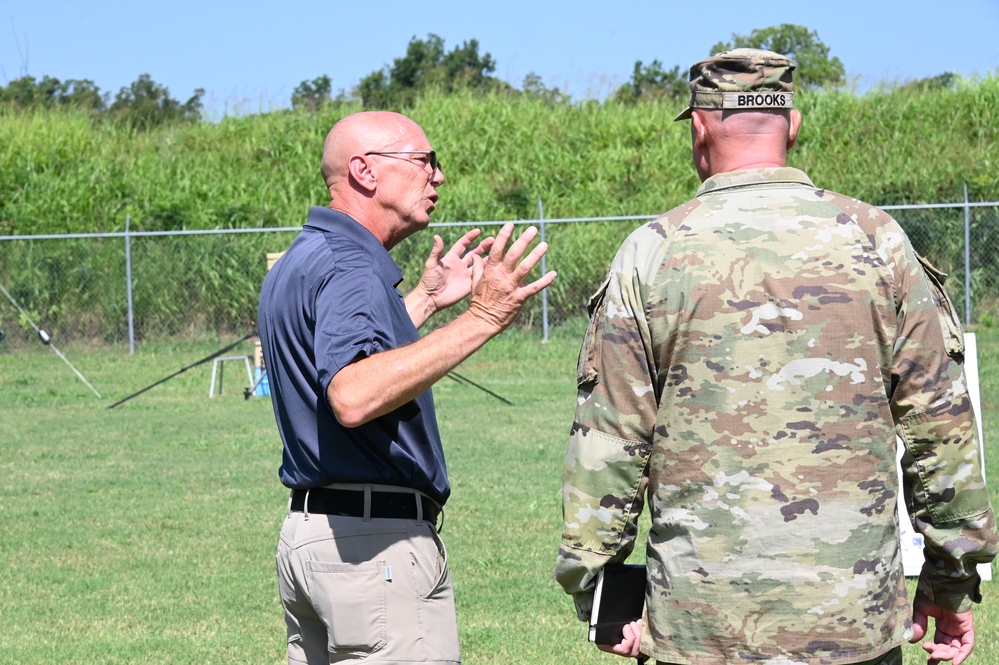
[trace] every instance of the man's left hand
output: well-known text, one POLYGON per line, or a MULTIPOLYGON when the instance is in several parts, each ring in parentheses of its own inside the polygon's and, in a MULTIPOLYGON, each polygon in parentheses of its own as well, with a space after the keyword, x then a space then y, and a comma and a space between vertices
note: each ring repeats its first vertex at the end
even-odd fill
POLYGON ((434 245, 425 263, 423 272, 418 287, 433 304, 436 312, 451 306, 468 296, 471 291, 472 255, 483 255, 492 245, 494 238, 487 238, 470 250, 468 249, 481 232, 478 228, 468 232, 453 245, 447 253, 442 255, 444 244, 440 236, 434 235, 434 245))
POLYGON ((493 238, 487 238, 470 250, 468 249, 481 232, 478 228, 467 233, 454 244, 446 254, 443 253, 444 245, 443 240, 440 236, 434 235, 434 244, 424 266, 424 271, 418 284, 406 298, 407 309, 418 328, 434 314, 455 304, 468 296, 471 291, 472 265, 472 257, 476 255, 480 256, 492 246, 493 238))

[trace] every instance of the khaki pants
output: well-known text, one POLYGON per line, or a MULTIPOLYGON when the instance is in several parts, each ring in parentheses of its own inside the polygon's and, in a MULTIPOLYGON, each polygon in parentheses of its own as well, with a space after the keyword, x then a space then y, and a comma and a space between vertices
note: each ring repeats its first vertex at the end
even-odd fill
POLYGON ((403 519, 370 519, 289 512, 282 529, 276 558, 280 595, 287 623, 289 663, 327 664, 349 661, 367 664, 420 663, 459 663, 460 659, 454 601, 445 548, 434 527, 429 522, 403 519))

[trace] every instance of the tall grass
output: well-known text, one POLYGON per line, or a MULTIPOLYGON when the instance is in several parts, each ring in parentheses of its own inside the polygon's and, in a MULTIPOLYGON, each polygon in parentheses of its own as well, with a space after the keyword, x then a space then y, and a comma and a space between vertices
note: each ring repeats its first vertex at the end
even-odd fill
MULTIPOLYGON (((70 111, 0 112, 0 232, 22 234, 121 230, 125 213, 131 214, 136 230, 248 227, 297 224, 307 205, 325 202, 325 191, 317 167, 324 134, 337 119, 359 109, 354 104, 333 104, 317 114, 283 111, 224 118, 218 122, 137 132, 70 111)), ((422 124, 442 158, 448 180, 436 219, 443 222, 534 217, 540 197, 549 217, 655 214, 689 198, 697 183, 689 158, 689 123, 672 121, 678 109, 667 103, 626 106, 613 103, 552 104, 522 96, 427 93, 405 112, 422 124)), ((973 199, 996 197, 999 181, 999 76, 962 82, 956 90, 879 90, 865 95, 801 92, 796 99, 805 121, 791 162, 809 172, 820 186, 851 193, 879 205, 958 199, 966 181, 973 199)))
MULTIPOLYGON (((333 104, 315 115, 289 110, 222 119, 218 122, 137 132, 67 111, 0 112, 0 234, 122 231, 128 214, 134 231, 284 227, 301 225, 309 206, 329 201, 317 169, 324 134, 337 119, 359 109, 354 104, 333 104)), ((699 184, 690 162, 689 123, 674 123, 675 105, 662 103, 627 106, 612 103, 553 104, 523 96, 430 93, 404 111, 422 125, 441 156, 447 178, 434 219, 439 222, 536 219, 540 199, 546 218, 654 215, 689 199, 699 184)), ((802 92, 796 100, 806 119, 789 162, 806 170, 819 186, 849 193, 877 205, 961 200, 966 182, 972 199, 996 200, 999 191, 999 75, 961 82, 956 89, 875 91, 864 95, 802 92)), ((112 341, 123 337, 123 276, 121 245, 112 241, 85 251, 60 243, 40 250, 8 242, 0 244, 0 281, 56 325, 112 341), (115 278, 112 286, 97 287, 101 275, 115 278)), ((178 304, 151 315, 170 322, 148 327, 160 335, 198 328, 200 319, 213 318, 215 330, 239 330, 255 319, 253 294, 264 272, 264 253, 285 248, 288 241, 259 238, 185 244, 159 262, 156 277, 146 275, 143 300, 178 304), (231 289, 216 287, 236 280, 241 286, 235 305, 231 289), (225 254, 221 265, 212 261, 218 251, 225 254)), ((549 293, 573 313, 600 280, 611 255, 631 225, 594 225, 568 233, 552 229, 552 259, 565 276, 549 293)), ((931 230, 920 249, 951 264, 957 261, 953 243, 931 230)), ((396 250, 400 263, 417 266, 427 250, 422 238, 396 250)), ((999 255, 976 262, 979 271, 996 272, 999 255)))

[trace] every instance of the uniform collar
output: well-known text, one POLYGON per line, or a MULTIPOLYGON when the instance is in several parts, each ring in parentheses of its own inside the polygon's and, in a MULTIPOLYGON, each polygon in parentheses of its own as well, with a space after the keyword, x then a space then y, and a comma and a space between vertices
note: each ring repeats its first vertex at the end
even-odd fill
POLYGON ((815 188, 814 184, 804 172, 799 169, 788 167, 780 168, 763 168, 729 172, 717 174, 710 177, 703 182, 697 193, 698 196, 726 189, 764 184, 797 184, 815 188))

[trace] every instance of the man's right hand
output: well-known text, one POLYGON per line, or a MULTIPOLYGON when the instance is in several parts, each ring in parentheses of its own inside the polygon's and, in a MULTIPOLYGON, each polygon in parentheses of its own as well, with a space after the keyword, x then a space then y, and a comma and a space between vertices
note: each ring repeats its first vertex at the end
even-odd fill
POLYGON ((922 599, 917 598, 914 603, 913 626, 913 636, 910 642, 916 643, 928 634, 928 617, 934 618, 935 630, 933 639, 923 643, 922 647, 929 655, 927 665, 936 665, 943 661, 950 661, 955 665, 959 665, 967 659, 974 647, 974 629, 972 612, 955 612, 938 607, 922 599))
POLYGON ((485 259, 473 254, 472 297, 468 312, 478 319, 495 328, 497 334, 511 324, 527 300, 552 283, 556 277, 555 271, 550 271, 534 282, 524 284, 523 280, 540 260, 548 248, 547 243, 540 243, 524 258, 524 253, 537 234, 536 227, 531 226, 520 235, 506 252, 506 245, 513 233, 514 225, 508 222, 501 228, 485 259))
POLYGON ((600 650, 612 654, 644 660, 641 655, 640 650, 640 641, 642 625, 642 621, 638 620, 625 625, 623 628, 623 639, 618 645, 597 645, 600 650))
POLYGON ((460 247, 461 262, 470 254, 472 261, 472 299, 468 310, 449 325, 437 329, 414 343, 360 357, 335 374, 327 386, 327 401, 337 420, 346 427, 356 427, 395 410, 418 396, 512 323, 526 300, 550 284, 557 275, 552 271, 526 286, 522 281, 548 249, 542 242, 524 258, 524 253, 538 232, 534 227, 528 229, 504 252, 513 231, 513 223, 503 225, 484 260, 475 250, 467 251, 460 247))

